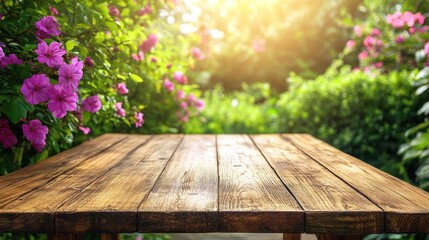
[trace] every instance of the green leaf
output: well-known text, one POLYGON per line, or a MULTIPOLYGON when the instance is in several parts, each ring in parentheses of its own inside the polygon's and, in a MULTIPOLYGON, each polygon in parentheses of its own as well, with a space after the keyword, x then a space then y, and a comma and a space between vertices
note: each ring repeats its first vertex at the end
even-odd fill
POLYGON ((139 76, 135 74, 131 73, 129 75, 132 80, 137 83, 139 83, 143 82, 143 79, 139 76))
POLYGON ((66 45, 66 50, 69 52, 74 48, 75 44, 73 40, 68 40, 65 45, 66 45))
POLYGON ((418 110, 418 113, 419 115, 423 114, 427 115, 429 112, 429 102, 427 102, 418 110))
POLYGON ((19 120, 26 117, 28 111, 33 111, 34 107, 31 105, 27 103, 21 98, 15 98, 13 99, 12 99, 8 102, 3 102, 3 106, 1 108, 1 112, 5 113, 13 124, 17 124, 19 120))
POLYGON ((424 68, 417 74, 416 79, 417 80, 428 77, 429 75, 429 67, 426 67, 424 68))
POLYGON ((420 95, 426 91, 428 88, 429 90, 429 85, 422 85, 424 86, 420 86, 416 91, 416 95, 420 95))

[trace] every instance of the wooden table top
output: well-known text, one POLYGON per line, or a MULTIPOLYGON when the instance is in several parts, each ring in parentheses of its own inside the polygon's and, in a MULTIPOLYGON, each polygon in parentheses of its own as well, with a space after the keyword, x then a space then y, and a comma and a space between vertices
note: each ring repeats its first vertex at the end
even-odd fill
POLYGON ((310 135, 300 134, 240 135, 142 135, 106 134, 36 164, 0 178, 0 232, 259 232, 352 234, 386 232, 429 232, 429 194, 340 151, 310 135))

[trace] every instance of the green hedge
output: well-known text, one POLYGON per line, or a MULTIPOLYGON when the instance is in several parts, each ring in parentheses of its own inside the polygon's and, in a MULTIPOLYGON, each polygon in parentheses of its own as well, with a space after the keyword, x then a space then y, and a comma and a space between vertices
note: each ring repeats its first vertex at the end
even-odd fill
POLYGON ((361 72, 352 72, 349 67, 344 67, 338 71, 331 70, 313 80, 305 80, 297 76, 290 76, 289 81, 291 87, 288 92, 282 94, 277 104, 280 117, 279 124, 279 130, 283 132, 302 132, 309 133, 333 145, 346 152, 382 169, 399 176, 403 175, 404 169, 400 162, 400 157, 396 154, 401 143, 405 142, 404 132, 417 123, 417 100, 409 77, 411 72, 394 72, 387 74, 373 75, 361 72))

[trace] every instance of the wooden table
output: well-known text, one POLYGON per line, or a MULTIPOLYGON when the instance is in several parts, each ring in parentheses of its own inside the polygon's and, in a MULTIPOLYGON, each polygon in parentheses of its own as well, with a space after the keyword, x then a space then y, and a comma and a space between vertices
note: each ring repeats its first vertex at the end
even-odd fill
MULTIPOLYGON (((300 134, 244 135, 140 135, 106 134, 41 162, 0 178, 0 232, 47 232, 54 239, 72 239, 79 233, 98 232, 103 233, 144 232, 284 232, 284 239, 299 239, 299 233, 316 233, 322 239, 333 239, 360 238, 362 234, 388 232, 429 233, 429 194, 342 152, 309 135, 300 134)), ((114 235, 103 235, 106 240, 114 235)))

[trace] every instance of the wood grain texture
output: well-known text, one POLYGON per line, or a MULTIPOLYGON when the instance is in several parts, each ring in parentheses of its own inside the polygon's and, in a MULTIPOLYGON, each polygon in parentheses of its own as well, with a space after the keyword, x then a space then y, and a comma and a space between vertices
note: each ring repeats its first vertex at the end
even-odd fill
POLYGON ((283 236, 283 240, 300 240, 301 238, 301 234, 292 234, 284 233, 283 236))
POLYGON ((252 135, 251 137, 257 146, 282 180, 283 182, 290 190, 305 211, 305 233, 327 233, 334 232, 346 234, 376 232, 380 232, 384 230, 384 219, 383 211, 354 189, 348 185, 317 162, 306 155, 291 143, 283 138, 279 135, 252 135))
POLYGON ((83 160, 72 168, 58 176, 47 181, 42 181, 43 185, 39 187, 28 192, 26 190, 22 195, 22 189, 17 188, 10 192, 11 195, 18 196, 14 200, 4 205, 0 206, 0 231, 21 232, 21 231, 38 232, 50 232, 54 231, 53 224, 53 219, 54 211, 68 199, 77 194, 92 182, 113 167, 135 149, 146 142, 151 137, 132 135, 109 148, 109 151, 103 151, 95 155, 88 159, 83 160), (33 224, 19 224, 11 226, 6 222, 14 221, 16 216, 21 217, 23 222, 32 221, 35 219, 41 219, 33 224), (49 214, 49 218, 45 217, 49 214), (6 225, 1 224, 6 223, 6 225))
POLYGON ((229 232, 302 232, 304 229, 304 216, 303 211, 264 158, 247 135, 218 135, 219 186, 219 230, 229 232))
POLYGON ((286 134, 285 137, 300 149, 314 159, 359 191, 378 206, 385 211, 385 232, 429 232, 429 193, 424 191, 377 169, 309 135, 299 134, 286 134))
POLYGON ((364 239, 365 235, 346 235, 328 234, 317 234, 317 239, 320 240, 360 240, 364 239))
POLYGON ((65 232, 137 232, 137 210, 141 202, 152 188, 158 177, 182 139, 183 135, 160 135, 154 137, 144 145, 136 149, 110 171, 103 175, 88 186, 80 193, 63 204, 56 212, 56 231, 65 232))
POLYGON ((218 231, 217 222, 218 200, 217 192, 218 184, 216 153, 216 145, 215 136, 203 135, 186 135, 148 196, 142 203, 138 212, 138 232, 199 232, 218 231))

